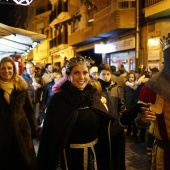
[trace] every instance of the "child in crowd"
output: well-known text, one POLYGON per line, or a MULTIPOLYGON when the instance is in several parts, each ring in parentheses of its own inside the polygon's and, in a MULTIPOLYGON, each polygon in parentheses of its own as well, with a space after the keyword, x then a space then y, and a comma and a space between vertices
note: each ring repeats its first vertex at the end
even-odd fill
POLYGON ((98 67, 94 66, 90 68, 90 79, 94 80, 98 80, 98 67))
MULTIPOLYGON (((123 93, 125 101, 125 106, 126 104, 127 109, 129 109, 134 105, 136 104, 135 93, 138 86, 137 85, 136 83, 135 85, 135 73, 134 71, 130 71, 128 74, 128 79, 125 84, 123 88, 123 93)), ((130 136, 132 132, 133 133, 133 137, 135 138, 137 137, 138 129, 136 125, 134 119, 132 122, 131 121, 127 127, 127 131, 126 134, 128 136, 130 136)))
POLYGON ((60 71, 62 75, 62 76, 60 80, 56 82, 55 83, 52 87, 52 92, 53 94, 60 91, 60 88, 63 83, 67 80, 66 71, 66 69, 64 65, 63 68, 62 66, 60 71))

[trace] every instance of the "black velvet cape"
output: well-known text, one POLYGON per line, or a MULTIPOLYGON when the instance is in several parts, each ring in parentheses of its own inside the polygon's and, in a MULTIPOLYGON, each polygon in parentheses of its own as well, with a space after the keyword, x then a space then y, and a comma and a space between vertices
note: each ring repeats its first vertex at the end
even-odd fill
MULTIPOLYGON (((63 94, 63 91, 59 92, 52 96, 52 97, 47 108, 47 113, 44 122, 43 131, 39 146, 38 154, 37 159, 37 170, 55 170, 58 162, 62 154, 63 150, 67 145, 68 140, 77 118, 79 105, 80 101, 74 101, 76 97, 74 96, 70 96, 69 88, 65 88, 67 89, 63 94)), ((111 144, 110 139, 108 133, 108 129, 110 120, 115 121, 115 119, 110 116, 98 97, 97 96, 95 102, 89 107, 99 114, 102 118, 102 123, 101 128, 98 135, 98 142, 95 147, 97 148, 96 151, 97 161, 99 170, 109 170, 113 169, 111 163, 112 165, 111 150, 111 144)), ((64 83, 68 85, 68 82, 64 83)), ((90 88, 93 86, 89 87, 86 88, 90 88)), ((116 154, 115 152, 115 156, 117 156, 116 154)), ((73 94, 76 95, 78 94, 73 94)), ((115 146, 118 147, 120 146, 115 146)))

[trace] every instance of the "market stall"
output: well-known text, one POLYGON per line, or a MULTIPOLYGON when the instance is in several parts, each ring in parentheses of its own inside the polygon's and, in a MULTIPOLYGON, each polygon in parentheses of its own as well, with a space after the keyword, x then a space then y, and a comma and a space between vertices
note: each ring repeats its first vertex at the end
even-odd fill
POLYGON ((15 54, 23 56, 26 55, 37 46, 37 45, 42 43, 46 38, 46 36, 42 34, 37 33, 22 29, 8 26, 4 24, 0 23, 0 58, 7 56, 9 56, 15 54))

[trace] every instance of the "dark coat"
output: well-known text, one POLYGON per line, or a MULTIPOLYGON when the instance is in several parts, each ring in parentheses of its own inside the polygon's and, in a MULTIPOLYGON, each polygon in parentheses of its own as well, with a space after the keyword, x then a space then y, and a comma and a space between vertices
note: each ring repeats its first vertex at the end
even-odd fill
MULTIPOLYGON (((100 79, 97 80, 101 83, 102 89, 102 96, 104 96, 106 98, 107 102, 106 104, 108 108, 109 112, 110 115, 119 120, 122 116, 126 116, 126 111, 127 111, 125 106, 124 101, 122 90, 122 88, 112 81, 108 82, 106 82, 100 79)), ((120 126, 118 123, 117 125, 113 125, 117 131, 117 135, 111 137, 112 145, 112 154, 113 170, 122 170, 126 169, 125 166, 125 142, 124 129, 120 127, 120 126)), ((127 120, 126 117, 125 118, 125 120, 127 120)))
POLYGON ((44 109, 46 108, 50 99, 53 94, 52 89, 52 87, 55 83, 53 79, 52 81, 46 84, 44 90, 43 89, 42 101, 42 105, 44 109))
MULTIPOLYGON (((75 94, 71 96, 66 94, 65 92, 65 96, 61 91, 53 95, 49 103, 47 110, 46 116, 44 122, 42 137, 40 141, 38 154, 37 161, 38 170, 55 170, 58 162, 62 154, 63 149, 65 148, 68 143, 71 132, 75 124, 77 117, 78 113, 79 103, 81 103, 81 98, 80 101, 76 99, 75 94)), ((111 148, 111 144, 108 131, 109 123, 110 120, 115 121, 115 119, 109 115, 105 107, 101 102, 98 97, 95 102, 90 108, 97 112, 101 117, 101 127, 103 127, 99 130, 98 137, 98 142, 96 145, 96 152, 98 167, 99 170, 105 170, 103 169, 112 170, 111 165, 112 163, 111 158, 111 154, 110 150, 111 148)), ((119 147, 119 143, 118 145, 115 147, 119 147)), ((67 83, 69 82, 65 82, 64 85, 67 83)), ((117 153, 114 154, 117 156, 117 153)))
POLYGON ((37 83, 41 84, 41 88, 37 88, 39 89, 35 90, 32 84, 33 83, 32 79, 26 71, 21 75, 26 82, 28 87, 28 92, 31 98, 32 103, 34 104, 40 102, 41 96, 43 89, 43 85, 42 78, 39 76, 35 75, 35 80, 36 78, 37 83))
POLYGON ((102 89, 102 97, 103 95, 106 99, 107 101, 107 104, 106 102, 109 112, 110 115, 117 119, 119 119, 122 114, 123 116, 123 114, 126 109, 124 101, 123 92, 122 94, 122 89, 121 87, 117 85, 118 84, 112 81, 108 82, 104 82, 103 80, 99 79, 97 80, 101 83, 102 89))
POLYGON ((14 83, 15 85, 14 89, 11 94, 10 99, 10 104, 8 104, 4 97, 4 90, 0 88, 0 170, 10 170, 12 169, 17 170, 21 169, 24 170, 34 170, 35 159, 36 157, 33 142, 33 137, 34 137, 40 134, 40 130, 37 125, 35 118, 35 114, 32 107, 28 93, 27 86, 25 82, 18 76, 18 81, 14 83))
POLYGON ((137 103, 136 100, 136 96, 137 90, 135 90, 130 87, 126 85, 124 85, 123 90, 124 99, 125 103, 127 109, 129 109, 137 103))

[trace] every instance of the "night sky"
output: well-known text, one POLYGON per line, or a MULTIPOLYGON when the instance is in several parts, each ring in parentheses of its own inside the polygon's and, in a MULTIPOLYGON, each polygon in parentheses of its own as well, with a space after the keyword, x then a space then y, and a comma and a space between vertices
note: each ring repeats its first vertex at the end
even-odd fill
POLYGON ((8 0, 10 1, 3 0, 5 1, 1 0, 0 1, 0 23, 2 23, 10 26, 14 26, 15 24, 15 14, 14 16, 15 8, 15 3, 11 0, 12 1, 8 0))

